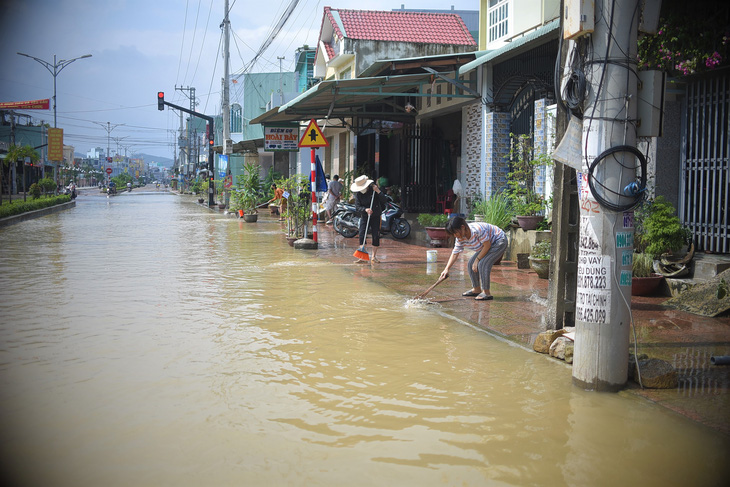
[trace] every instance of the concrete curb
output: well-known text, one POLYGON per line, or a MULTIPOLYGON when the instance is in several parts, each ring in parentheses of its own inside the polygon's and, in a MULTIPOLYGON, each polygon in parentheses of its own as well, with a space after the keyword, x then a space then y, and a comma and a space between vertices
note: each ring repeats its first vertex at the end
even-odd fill
POLYGON ((76 201, 72 199, 72 201, 33 211, 7 217, 0 219, 0 228, 23 222, 29 220, 38 218, 72 208, 76 206, 76 201))

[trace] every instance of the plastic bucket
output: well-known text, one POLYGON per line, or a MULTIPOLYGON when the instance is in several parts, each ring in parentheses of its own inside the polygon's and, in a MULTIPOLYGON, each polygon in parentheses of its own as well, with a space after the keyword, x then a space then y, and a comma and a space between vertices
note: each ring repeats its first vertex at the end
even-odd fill
POLYGON ((434 250, 427 250, 426 253, 426 262, 429 263, 433 263, 437 262, 438 251, 434 250))
POLYGON ((239 216, 239 217, 243 217, 244 215, 244 211, 242 210, 238 210, 239 216))

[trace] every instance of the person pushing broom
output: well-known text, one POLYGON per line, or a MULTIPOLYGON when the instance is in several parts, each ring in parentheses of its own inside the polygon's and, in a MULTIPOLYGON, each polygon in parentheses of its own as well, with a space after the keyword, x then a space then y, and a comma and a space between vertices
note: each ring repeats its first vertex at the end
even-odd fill
POLYGON ((356 251, 354 256, 357 257, 356 263, 368 262, 375 263, 381 262, 376 257, 380 239, 380 233, 381 215, 387 204, 387 198, 381 191, 377 184, 366 176, 362 175, 355 179, 350 188, 355 196, 355 203, 356 209, 360 215, 359 239, 360 249, 356 251), (368 226, 370 227, 372 238, 372 254, 368 254, 364 249, 367 234, 368 226))

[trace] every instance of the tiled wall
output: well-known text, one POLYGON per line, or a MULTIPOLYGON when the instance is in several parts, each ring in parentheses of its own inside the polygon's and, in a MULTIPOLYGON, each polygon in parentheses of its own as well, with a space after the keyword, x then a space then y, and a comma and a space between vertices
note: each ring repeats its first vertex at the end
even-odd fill
POLYGON ((510 141, 509 137, 510 129, 510 114, 506 112, 491 112, 487 114, 485 127, 486 133, 486 164, 485 187, 486 194, 482 195, 487 199, 497 192, 505 188, 507 184, 507 177, 509 170, 509 163, 507 157, 509 153, 510 141))
MULTIPOLYGON (((462 173, 464 180, 461 181, 465 196, 467 200, 471 200, 474 194, 480 194, 481 150, 482 118, 481 103, 475 103, 465 108, 465 122, 463 126, 464 136, 464 141, 462 153, 462 163, 464 167, 462 173)), ((461 210, 466 212, 466 208, 462 207, 461 210)))

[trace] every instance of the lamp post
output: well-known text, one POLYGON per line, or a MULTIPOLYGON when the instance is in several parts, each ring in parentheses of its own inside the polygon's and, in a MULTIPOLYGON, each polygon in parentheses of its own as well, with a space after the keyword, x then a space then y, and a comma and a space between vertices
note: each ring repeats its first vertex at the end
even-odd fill
POLYGON ((41 64, 50 72, 53 77, 53 99, 54 121, 54 128, 57 128, 57 118, 56 95, 56 79, 58 75, 66 66, 79 59, 92 57, 92 54, 87 54, 68 60, 61 60, 57 62, 56 55, 54 55, 53 64, 33 56, 23 53, 17 52, 18 55, 24 56, 33 59, 41 64))

